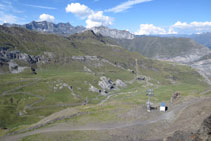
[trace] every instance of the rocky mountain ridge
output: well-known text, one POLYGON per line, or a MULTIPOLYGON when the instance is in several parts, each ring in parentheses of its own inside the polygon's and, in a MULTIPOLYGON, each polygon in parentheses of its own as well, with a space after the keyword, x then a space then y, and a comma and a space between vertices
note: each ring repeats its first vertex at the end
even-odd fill
MULTIPOLYGON (((82 32, 91 29, 88 29, 82 26, 77 26, 75 27, 73 26, 69 23, 60 23, 56 24, 51 22, 43 21, 33 21, 30 23, 22 25, 5 23, 3 26, 8 27, 19 27, 26 28, 26 29, 40 32, 45 33, 49 33, 61 35, 69 36, 73 34, 82 32)), ((113 37, 111 38, 128 39, 132 39, 136 36, 125 30, 110 29, 110 28, 103 26, 99 26, 101 27, 95 27, 90 30, 92 30, 96 33, 101 34, 104 36, 113 37)))
POLYGON ((77 26, 75 27, 73 26, 69 23, 61 23, 55 24, 51 22, 43 21, 38 22, 34 21, 33 21, 30 23, 22 25, 14 24, 7 24, 9 23, 3 24, 3 26, 8 27, 20 27, 35 31, 41 32, 44 33, 51 33, 55 34, 68 36, 73 34, 75 33, 79 33, 84 31, 85 29, 85 27, 81 26, 77 26))

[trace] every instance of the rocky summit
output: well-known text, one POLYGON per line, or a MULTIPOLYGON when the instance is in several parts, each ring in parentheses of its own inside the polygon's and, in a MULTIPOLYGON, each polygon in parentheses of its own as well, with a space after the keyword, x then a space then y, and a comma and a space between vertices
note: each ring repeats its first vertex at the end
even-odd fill
POLYGON ((103 35, 104 36, 113 37, 111 38, 126 39, 132 39, 136 36, 134 35, 129 32, 125 30, 110 29, 110 28, 103 26, 98 26, 100 27, 95 27, 91 29, 96 33, 99 33, 103 35))

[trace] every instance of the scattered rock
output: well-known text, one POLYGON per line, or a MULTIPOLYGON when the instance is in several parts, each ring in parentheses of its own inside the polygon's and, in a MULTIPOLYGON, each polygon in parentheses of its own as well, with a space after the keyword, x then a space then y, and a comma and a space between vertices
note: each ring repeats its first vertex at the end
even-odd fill
POLYGON ((9 66, 9 70, 10 72, 15 74, 18 73, 19 73, 25 70, 27 67, 22 67, 17 65, 19 64, 17 64, 13 61, 9 61, 11 62, 8 62, 9 66))
POLYGON ((177 131, 175 132, 174 132, 173 136, 167 138, 166 141, 193 141, 193 136, 192 138, 193 135, 191 133, 182 131, 177 131))
POLYGON ((21 111, 17 114, 20 116, 23 116, 23 113, 21 111))
POLYGON ((116 87, 126 87, 127 86, 122 80, 118 79, 115 81, 116 87))
POLYGON ((181 94, 179 92, 175 92, 177 93, 172 94, 172 96, 170 100, 171 104, 172 103, 178 99, 179 97, 180 99, 181 94))
POLYGON ((84 71, 87 72, 91 73, 92 72, 88 67, 84 66, 84 71))
POLYGON ((72 91, 72 86, 71 86, 66 83, 65 84, 62 80, 59 80, 52 82, 53 87, 52 85, 52 87, 54 91, 59 90, 60 90, 66 87, 67 88, 71 91, 72 91))
POLYGON ((98 89, 92 85, 90 84, 89 83, 90 86, 89 91, 96 92, 98 93, 99 91, 99 89, 98 89))
POLYGON ((145 77, 139 76, 135 79, 138 80, 142 81, 145 80, 145 77))

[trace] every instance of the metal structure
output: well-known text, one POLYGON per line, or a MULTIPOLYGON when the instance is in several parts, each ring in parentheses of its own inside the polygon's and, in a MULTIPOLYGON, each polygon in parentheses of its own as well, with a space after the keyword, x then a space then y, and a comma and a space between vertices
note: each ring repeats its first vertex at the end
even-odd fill
POLYGON ((152 96, 154 96, 153 89, 149 89, 145 92, 148 94, 146 94, 148 97, 147 106, 147 110, 149 113, 151 109, 151 105, 150 98, 152 96))

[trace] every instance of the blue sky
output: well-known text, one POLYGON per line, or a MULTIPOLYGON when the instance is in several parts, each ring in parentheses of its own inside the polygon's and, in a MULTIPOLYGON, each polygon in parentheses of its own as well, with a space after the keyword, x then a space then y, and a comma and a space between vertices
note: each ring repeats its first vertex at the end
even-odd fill
POLYGON ((95 26, 103 25, 112 28, 128 30, 133 33, 142 35, 143 34, 149 35, 150 34, 190 34, 195 33, 199 34, 203 32, 211 32, 211 0, 0 0, 0 25, 6 22, 10 23, 14 23, 23 24, 28 23, 34 20, 39 21, 45 20, 57 23, 62 22, 70 22, 73 26, 82 25, 91 28, 95 26))

